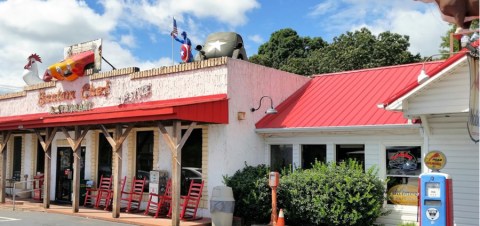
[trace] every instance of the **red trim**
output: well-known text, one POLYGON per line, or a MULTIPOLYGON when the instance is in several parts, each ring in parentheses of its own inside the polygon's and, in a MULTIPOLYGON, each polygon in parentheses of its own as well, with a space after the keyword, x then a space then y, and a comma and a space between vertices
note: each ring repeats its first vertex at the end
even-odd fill
MULTIPOLYGON (((455 62, 459 60, 465 56, 469 51, 468 49, 464 48, 459 52, 446 60, 443 63, 436 67, 430 70, 426 71, 426 73, 429 77, 430 78, 435 76, 440 72, 455 62)), ((386 107, 401 97, 405 95, 411 91, 415 88, 420 85, 417 80, 415 81, 410 84, 403 89, 399 92, 393 95, 383 102, 383 107, 386 107)), ((479 41, 477 41, 472 44, 477 49, 479 45, 479 41)))
POLYGON ((90 111, 60 114, 38 113, 34 114, 0 117, 0 130, 8 130, 21 128, 31 128, 78 125, 107 124, 125 122, 134 122, 158 120, 170 120, 174 119, 181 120, 224 124, 228 123, 228 100, 226 94, 213 95, 155 101, 133 104, 121 104, 123 105, 96 108, 90 111))

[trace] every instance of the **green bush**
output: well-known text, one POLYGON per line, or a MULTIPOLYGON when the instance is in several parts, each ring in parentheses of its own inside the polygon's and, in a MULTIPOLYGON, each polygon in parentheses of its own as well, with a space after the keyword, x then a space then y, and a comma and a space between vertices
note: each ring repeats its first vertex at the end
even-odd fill
POLYGON ((253 223, 268 223, 270 219, 271 209, 271 190, 268 184, 268 177, 269 169, 266 165, 250 166, 246 165, 242 170, 238 170, 233 176, 223 176, 224 184, 232 188, 235 200, 235 206, 234 215, 241 217, 245 220, 245 224, 249 225, 253 223))
POLYGON ((281 179, 280 186, 278 190, 279 208, 284 208, 286 223, 290 225, 319 225, 338 226, 350 225, 367 226, 374 225, 375 220, 380 216, 387 213, 382 208, 384 201, 385 184, 376 176, 378 170, 372 167, 364 173, 362 165, 354 161, 349 161, 337 164, 333 162, 326 164, 316 162, 312 169, 302 170, 297 169, 293 172, 284 171, 281 179))

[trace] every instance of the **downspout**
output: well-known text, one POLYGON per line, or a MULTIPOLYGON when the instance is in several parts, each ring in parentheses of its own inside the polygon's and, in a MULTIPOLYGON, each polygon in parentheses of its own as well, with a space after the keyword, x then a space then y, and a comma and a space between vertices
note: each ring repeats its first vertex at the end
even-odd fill
MULTIPOLYGON (((425 157, 428 152, 429 144, 429 137, 432 133, 431 134, 431 129, 426 115, 420 115, 423 133, 423 135, 424 141, 422 151, 422 159, 425 157)), ((423 166, 422 169, 427 169, 426 168, 426 167, 422 161, 423 166)), ((425 172, 423 170, 421 171, 425 172)))
MULTIPOLYGON (((421 129, 424 140, 422 151, 422 159, 424 159, 427 153, 428 153, 429 141, 429 137, 431 134, 431 129, 426 115, 422 115, 420 116, 422 128, 421 129)), ((421 213, 420 212, 420 179, 419 182, 417 198, 418 199, 417 206, 417 215, 416 213, 417 218, 417 222, 419 222, 421 213)), ((422 162, 422 174, 426 168, 426 167, 423 160, 422 162)))

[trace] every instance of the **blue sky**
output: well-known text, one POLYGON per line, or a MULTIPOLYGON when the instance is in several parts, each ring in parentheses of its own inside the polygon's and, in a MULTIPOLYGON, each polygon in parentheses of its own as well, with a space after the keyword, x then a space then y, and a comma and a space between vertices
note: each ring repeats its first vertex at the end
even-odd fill
MULTIPOLYGON (((0 0, 0 58, 0 90, 12 87, 21 87, 25 84, 21 77, 27 57, 34 52, 40 55, 43 62, 39 68, 40 77, 48 66, 63 59, 63 47, 100 38, 103 40, 103 56, 117 68, 136 66, 143 70, 172 64, 172 41, 169 35, 172 28, 172 17, 176 18, 179 31, 187 31, 193 45, 202 44, 208 34, 221 31, 233 31, 242 35, 248 55, 256 54, 259 46, 268 40, 272 33, 283 28, 293 28, 301 36, 320 37, 329 42, 335 37, 348 31, 353 31, 365 26, 375 34, 388 31, 410 36, 411 51, 426 56, 438 53, 441 36, 448 30, 448 24, 441 19, 436 4, 427 4, 412 0, 324 0, 320 1, 306 0, 159 0, 89 0, 85 1, 65 0, 0 0)), ((175 63, 179 63, 179 43, 174 43, 173 50, 175 63)), ((109 66, 103 62, 102 70, 110 70, 109 66)))

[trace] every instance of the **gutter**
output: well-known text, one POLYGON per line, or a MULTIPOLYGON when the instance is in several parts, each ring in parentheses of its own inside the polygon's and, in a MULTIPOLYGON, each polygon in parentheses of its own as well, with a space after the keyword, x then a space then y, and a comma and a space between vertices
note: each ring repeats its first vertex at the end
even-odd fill
POLYGON ((414 129, 421 128, 421 124, 393 124, 391 125, 378 125, 356 126, 346 126, 324 127, 307 127, 285 128, 275 128, 255 129, 255 132, 260 134, 277 133, 295 133, 306 132, 310 133, 319 132, 345 131, 379 131, 383 130, 404 129, 414 129))

